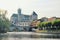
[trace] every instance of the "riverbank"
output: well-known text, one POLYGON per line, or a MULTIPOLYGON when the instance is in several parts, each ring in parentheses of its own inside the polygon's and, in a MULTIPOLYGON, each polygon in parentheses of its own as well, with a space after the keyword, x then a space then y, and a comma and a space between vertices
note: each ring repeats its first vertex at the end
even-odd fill
POLYGON ((55 31, 43 30, 36 30, 36 33, 42 33, 53 34, 60 34, 60 30, 56 31, 55 29, 55 31))

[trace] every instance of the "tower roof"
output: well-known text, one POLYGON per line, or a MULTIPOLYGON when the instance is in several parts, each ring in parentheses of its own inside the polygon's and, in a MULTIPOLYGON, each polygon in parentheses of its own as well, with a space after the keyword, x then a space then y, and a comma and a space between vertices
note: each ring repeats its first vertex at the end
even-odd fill
POLYGON ((21 10, 21 8, 18 8, 18 10, 21 10))
POLYGON ((21 14, 21 10, 22 9, 18 8, 18 13, 21 14))
POLYGON ((36 12, 34 12, 34 10, 32 15, 37 15, 36 12))

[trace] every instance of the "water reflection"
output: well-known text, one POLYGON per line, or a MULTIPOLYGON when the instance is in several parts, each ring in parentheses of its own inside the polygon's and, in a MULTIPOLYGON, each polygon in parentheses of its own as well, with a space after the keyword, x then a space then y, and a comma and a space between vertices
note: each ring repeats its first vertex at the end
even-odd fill
POLYGON ((42 34, 42 33, 39 33, 39 35, 35 33, 26 33, 26 32, 23 32, 23 33, 18 33, 18 32, 17 33, 6 33, 6 34, 0 34, 0 40, 44 40, 45 39, 45 40, 53 40, 54 39, 54 40, 60 40, 59 38, 60 38, 60 34, 42 34), (25 34, 24 34, 25 33, 25 34))

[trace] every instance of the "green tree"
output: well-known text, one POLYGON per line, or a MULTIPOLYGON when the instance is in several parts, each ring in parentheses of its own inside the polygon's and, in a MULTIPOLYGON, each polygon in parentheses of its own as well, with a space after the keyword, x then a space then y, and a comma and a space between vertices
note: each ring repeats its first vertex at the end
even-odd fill
POLYGON ((0 33, 3 32, 7 32, 9 28, 10 24, 10 22, 5 16, 4 17, 2 13, 2 16, 0 13, 0 33))
POLYGON ((60 20, 56 20, 52 22, 53 25, 52 26, 57 29, 58 28, 60 28, 60 20))
POLYGON ((46 22, 42 22, 37 26, 45 30, 46 28, 46 24, 45 26, 46 22))

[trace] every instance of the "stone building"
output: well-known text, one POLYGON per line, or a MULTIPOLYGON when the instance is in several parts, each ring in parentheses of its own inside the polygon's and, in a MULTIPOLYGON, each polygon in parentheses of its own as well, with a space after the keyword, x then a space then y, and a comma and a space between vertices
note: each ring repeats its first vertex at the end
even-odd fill
POLYGON ((13 14, 11 17, 11 23, 19 27, 28 28, 33 20, 37 20, 37 16, 39 16, 33 11, 32 15, 26 15, 22 14, 20 7, 17 11, 17 14, 13 14))

